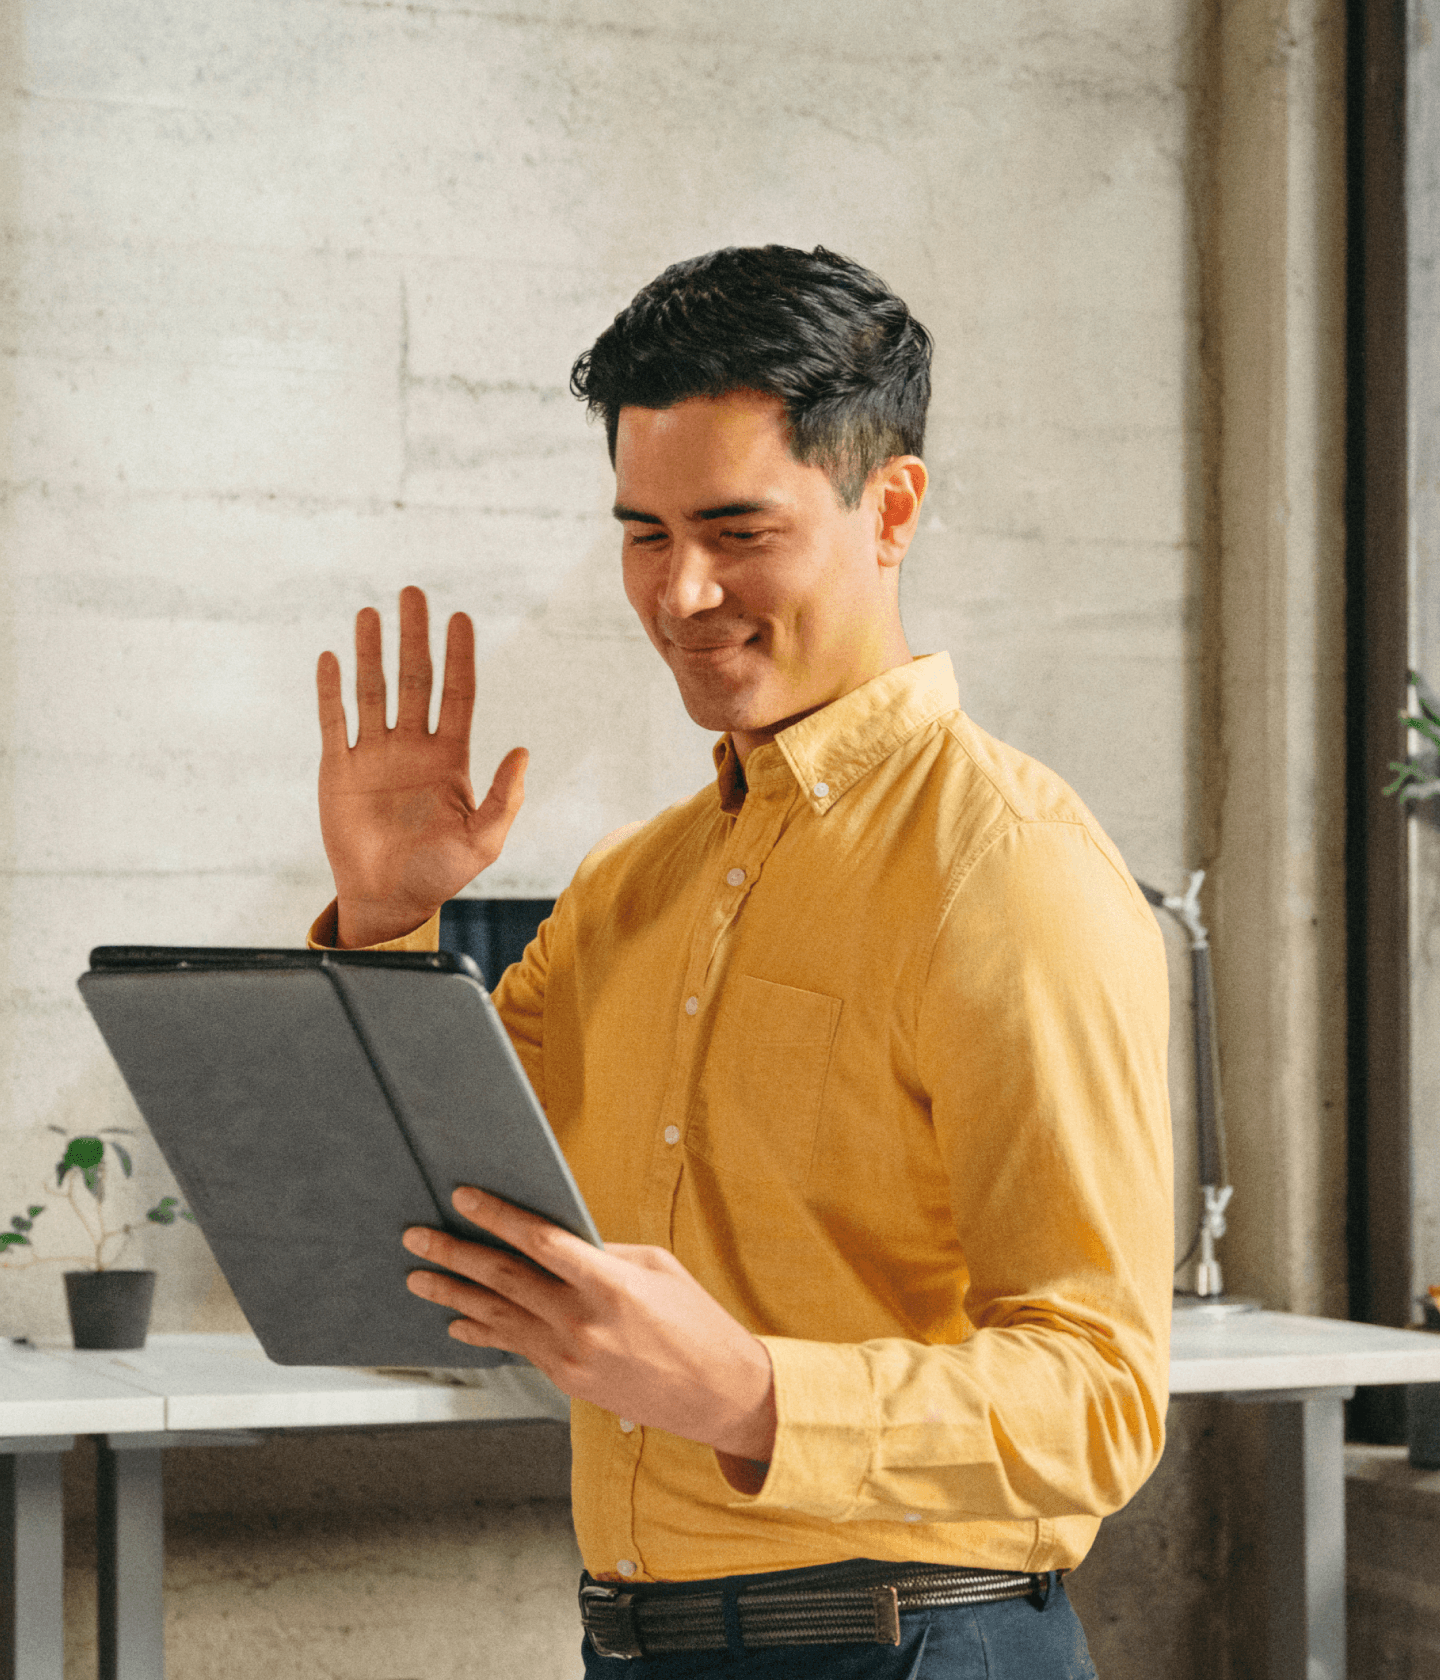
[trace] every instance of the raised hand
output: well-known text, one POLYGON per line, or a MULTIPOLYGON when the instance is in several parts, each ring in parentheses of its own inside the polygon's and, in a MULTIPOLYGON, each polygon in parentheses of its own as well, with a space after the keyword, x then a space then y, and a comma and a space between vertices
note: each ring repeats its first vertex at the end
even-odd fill
POLYGON ((476 805, 469 770, 469 740, 475 693, 474 634, 470 617, 458 612, 449 621, 439 720, 433 734, 428 726, 433 679, 425 594, 408 586, 400 595, 399 695, 395 728, 386 727, 386 688, 381 659, 381 623, 375 609, 362 609, 356 621, 358 736, 354 747, 349 746, 338 659, 329 651, 321 655, 316 671, 322 744, 319 791, 322 836, 337 888, 337 943, 346 947, 374 945, 413 931, 498 857, 521 803, 528 752, 515 748, 502 759, 485 799, 476 805))

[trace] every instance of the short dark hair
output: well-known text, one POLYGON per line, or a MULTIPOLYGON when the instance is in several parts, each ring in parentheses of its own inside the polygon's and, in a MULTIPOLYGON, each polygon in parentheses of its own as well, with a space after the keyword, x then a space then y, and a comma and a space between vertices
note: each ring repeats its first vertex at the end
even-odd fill
POLYGON ((811 252, 773 244, 762 247, 729 247, 672 265, 642 289, 571 369, 571 390, 605 421, 612 464, 620 409, 627 405, 661 410, 688 398, 749 389, 773 395, 783 400, 795 459, 825 469, 844 505, 854 508, 872 471, 899 454, 921 454, 930 389, 931 338, 898 297, 875 274, 819 245, 811 252))

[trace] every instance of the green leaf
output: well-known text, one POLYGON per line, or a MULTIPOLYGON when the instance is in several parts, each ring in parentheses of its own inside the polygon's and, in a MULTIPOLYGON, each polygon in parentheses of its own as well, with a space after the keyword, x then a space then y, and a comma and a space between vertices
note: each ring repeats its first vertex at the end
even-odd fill
POLYGON ((67 1147, 62 1162, 62 1169, 77 1168, 85 1172, 98 1166, 103 1157, 104 1145, 99 1138, 92 1136, 73 1137, 67 1147))
POLYGON ((176 1217, 173 1211, 161 1206, 156 1206, 148 1211, 146 1216, 148 1221, 161 1225, 169 1225, 174 1223, 176 1217))
POLYGON ((1440 725, 1440 700, 1430 688, 1422 675, 1418 671, 1412 670, 1407 673, 1409 682, 1416 692, 1421 709, 1432 720, 1440 725))
POLYGON ((182 1208, 178 1210, 178 1216, 190 1223, 197 1223, 194 1215, 188 1209, 182 1208))
POLYGON ((123 1147, 111 1140, 111 1148, 119 1158, 123 1173, 127 1178, 131 1176, 133 1169, 132 1157, 123 1147))
POLYGON ((12 1232, 0 1232, 0 1250, 13 1245, 20 1246, 29 1246, 28 1240, 25 1236, 12 1232))
POLYGON ((29 1231, 33 1225, 33 1220, 20 1216, 12 1217, 11 1224, 12 1230, 23 1233, 29 1231))
POLYGON ((1420 734, 1433 746, 1440 750, 1440 727, 1437 727, 1437 720, 1405 713, 1400 713, 1400 720, 1409 728, 1420 734))
POLYGON ((27 1210, 30 1217, 35 1217, 45 1211, 44 1205, 32 1205, 27 1210))
POLYGON ((103 1184, 102 1174, 98 1167, 90 1167, 82 1169, 82 1177, 86 1187, 97 1201, 102 1199, 103 1192, 102 1188, 103 1184))

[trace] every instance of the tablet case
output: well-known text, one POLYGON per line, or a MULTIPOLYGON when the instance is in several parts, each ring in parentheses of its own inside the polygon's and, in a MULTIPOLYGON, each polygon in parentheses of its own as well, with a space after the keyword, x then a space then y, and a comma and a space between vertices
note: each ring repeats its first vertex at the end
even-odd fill
POLYGON ((511 1362, 506 1352, 469 1347, 446 1334, 452 1313, 409 1294, 405 1274, 423 1266, 398 1240, 409 1224, 437 1226, 473 1240, 490 1240, 454 1213, 449 1196, 459 1184, 476 1185, 552 1220, 598 1246, 601 1241, 473 962, 452 953, 364 953, 101 947, 78 984, 84 999, 241 1307, 269 1357, 280 1364, 482 1366, 511 1362))

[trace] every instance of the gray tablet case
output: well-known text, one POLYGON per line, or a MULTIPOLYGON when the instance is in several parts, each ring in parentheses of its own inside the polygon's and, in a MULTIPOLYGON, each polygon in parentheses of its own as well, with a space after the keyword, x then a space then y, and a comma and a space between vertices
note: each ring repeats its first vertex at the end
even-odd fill
POLYGON ((462 1183, 477 1186, 542 1215, 598 1246, 601 1241, 473 962, 452 953, 372 953, 101 947, 79 982, 81 993, 239 1303, 269 1357, 280 1364, 483 1367, 511 1361, 506 1352, 469 1347, 446 1334, 453 1314, 408 1292, 405 1274, 423 1266, 398 1240, 409 1225, 441 1227, 474 1240, 488 1240, 454 1212, 449 1196, 462 1183))

